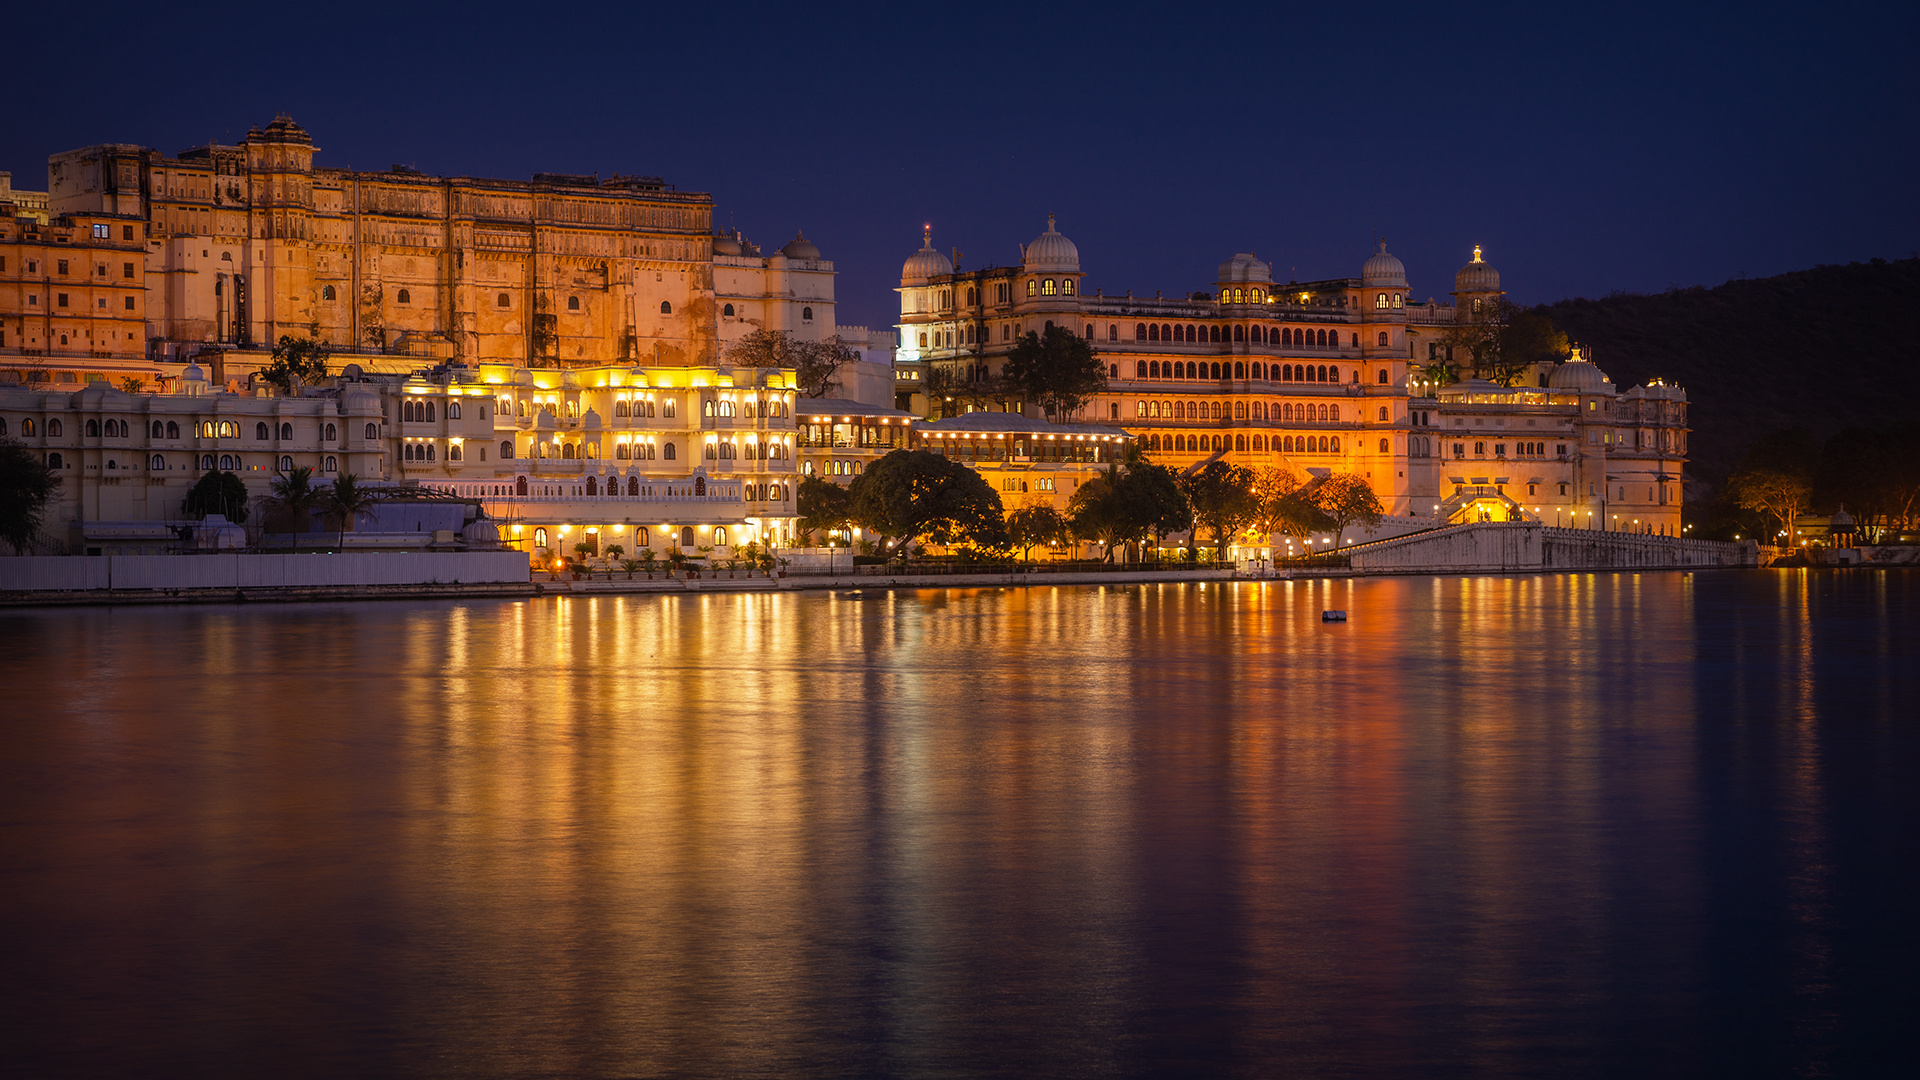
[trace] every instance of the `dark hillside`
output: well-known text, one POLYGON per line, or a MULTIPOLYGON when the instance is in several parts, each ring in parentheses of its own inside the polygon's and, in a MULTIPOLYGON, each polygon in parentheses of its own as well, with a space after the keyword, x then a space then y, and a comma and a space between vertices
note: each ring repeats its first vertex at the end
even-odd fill
POLYGON ((1732 281, 1714 288, 1692 287, 1654 295, 1615 294, 1599 300, 1571 299, 1539 307, 1574 341, 1592 348, 1592 358, 1622 390, 1659 376, 1683 385, 1690 400, 1692 476, 1716 485, 1737 467, 1750 440, 1777 428, 1806 427, 1818 441, 1844 428, 1873 427, 1920 419, 1915 387, 1906 380, 1920 368, 1920 258, 1816 268, 1767 278, 1732 281))

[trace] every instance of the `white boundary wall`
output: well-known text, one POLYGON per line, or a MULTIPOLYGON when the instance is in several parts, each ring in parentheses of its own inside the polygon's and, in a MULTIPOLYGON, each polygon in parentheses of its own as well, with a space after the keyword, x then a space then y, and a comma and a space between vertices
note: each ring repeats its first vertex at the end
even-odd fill
POLYGON ((0 557, 0 592, 123 590, 217 589, 482 583, 524 583, 530 580, 528 557, 520 551, 431 553, 389 552, 310 554, 230 554, 0 557))
POLYGON ((1471 523, 1342 549, 1356 574, 1435 573, 1479 571, 1525 571, 1579 569, 1671 569, 1758 566, 1758 551, 1754 545, 1688 539, 1641 534, 1559 529, 1528 523, 1471 523))

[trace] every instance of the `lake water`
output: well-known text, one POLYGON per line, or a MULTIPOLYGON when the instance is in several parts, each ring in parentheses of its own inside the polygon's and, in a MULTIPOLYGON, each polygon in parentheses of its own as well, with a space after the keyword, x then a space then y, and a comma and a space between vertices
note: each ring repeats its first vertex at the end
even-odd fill
POLYGON ((1424 1075, 1429 1076, 1905 1075, 1918 1014, 1920 575, 1732 572, 489 601, 1 611, 0 934, 1 1070, 11 1075, 526 1076, 1424 1075))

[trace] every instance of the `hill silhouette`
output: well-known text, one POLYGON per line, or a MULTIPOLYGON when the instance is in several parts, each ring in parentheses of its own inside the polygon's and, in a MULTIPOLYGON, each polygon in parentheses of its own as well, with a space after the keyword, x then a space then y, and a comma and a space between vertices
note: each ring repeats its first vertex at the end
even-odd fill
POLYGON ((1659 376, 1686 388, 1690 404, 1690 477, 1717 488, 1737 466, 1752 441, 1777 429, 1804 428, 1819 440, 1847 428, 1881 426, 1920 419, 1920 403, 1903 377, 1920 371, 1920 340, 1915 323, 1920 314, 1920 258, 1813 268, 1766 278, 1730 281, 1717 287, 1678 288, 1652 295, 1616 293, 1601 299, 1569 299, 1537 307, 1575 342, 1590 347, 1592 358, 1622 390, 1659 376))

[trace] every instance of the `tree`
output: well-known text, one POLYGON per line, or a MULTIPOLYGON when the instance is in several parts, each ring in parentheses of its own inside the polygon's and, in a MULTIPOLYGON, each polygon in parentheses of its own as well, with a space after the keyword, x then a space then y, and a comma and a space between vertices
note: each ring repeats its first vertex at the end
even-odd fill
POLYGON ((1049 326, 1042 335, 1030 332, 1021 337, 1007 357, 1002 372, 1008 388, 1021 394, 1029 401, 1039 405, 1046 414, 1062 421, 1074 416, 1093 396, 1107 389, 1108 371, 1087 340, 1063 326, 1049 326))
POLYGON ((973 469, 941 455, 922 450, 894 450, 869 466, 849 487, 853 521, 884 538, 892 538, 891 550, 923 538, 940 545, 954 545, 964 540, 988 548, 1004 546, 1007 535, 1001 499, 973 469))
POLYGON ((807 476, 801 481, 797 494, 797 524, 804 544, 811 546, 812 534, 815 530, 830 531, 848 527, 852 519, 851 502, 847 489, 817 476, 807 476))
POLYGON ((1070 524, 1075 535, 1104 544, 1104 559, 1111 562, 1120 546, 1151 534, 1162 538, 1166 533, 1192 527, 1192 513, 1186 496, 1170 470, 1135 457, 1124 468, 1110 467, 1106 472, 1080 485, 1069 503, 1070 524))
POLYGON ((119 380, 120 389, 128 394, 139 393, 145 385, 145 381, 138 376, 129 376, 119 380))
POLYGON ((1331 529, 1335 532, 1336 547, 1344 543, 1344 529, 1356 522, 1371 526, 1378 523, 1384 512, 1383 506, 1367 480, 1357 473, 1332 473, 1312 491, 1312 501, 1325 516, 1331 529))
POLYGON ((1192 508, 1196 527, 1189 540, 1189 551, 1195 547, 1199 525, 1206 525, 1213 535, 1217 558, 1225 557, 1225 540, 1254 516, 1255 508, 1252 493, 1254 476, 1250 468, 1221 461, 1215 461, 1181 478, 1181 485, 1192 508))
POLYGON ((792 369, 801 395, 811 398, 823 397, 837 385, 837 376, 840 369, 855 360, 855 352, 837 334, 819 341, 795 341, 785 332, 761 329, 753 331, 728 348, 726 358, 736 366, 792 369))
POLYGON ((323 493, 313 486, 311 467, 299 466, 287 473, 276 477, 270 484, 270 500, 286 530, 295 534, 297 547, 297 536, 309 523, 310 511, 323 499, 323 493))
POLYGON ((1039 496, 1007 513, 1007 531, 1012 545, 1020 551, 1022 560, 1030 559, 1030 548, 1069 538, 1071 533, 1067 519, 1054 508, 1050 498, 1039 496))
MULTIPOLYGON (((1456 351, 1469 357, 1473 374, 1507 387, 1513 386, 1534 363, 1565 360, 1570 355, 1567 338, 1542 311, 1524 310, 1504 299, 1495 299, 1458 312, 1456 322, 1441 335, 1441 342, 1450 355, 1456 351)), ((1441 363, 1431 374, 1442 386, 1457 379, 1457 371, 1449 372, 1449 364, 1441 363)))
POLYGON ((757 329, 750 332, 727 349, 726 358, 733 366, 765 368, 782 368, 791 367, 791 341, 785 332, 757 329))
POLYGON ((286 394, 294 393, 294 388, 326 377, 330 348, 325 343, 309 338, 296 338, 290 335, 283 335, 273 349, 270 364, 261 370, 260 377, 286 394))
POLYGON ((795 342, 792 347, 793 367, 797 384, 802 396, 819 399, 838 386, 838 374, 841 368, 855 361, 855 353, 837 334, 822 340, 795 342))
POLYGON ((18 441, 0 440, 0 536, 19 554, 25 554, 33 544, 42 524, 46 509, 62 482, 37 454, 18 441))
POLYGON ((324 499, 327 509, 340 519, 342 532, 356 530, 358 517, 369 511, 378 500, 378 492, 360 484, 355 474, 343 474, 336 478, 324 499))
POLYGON ((930 400, 939 406, 942 417, 960 416, 962 405, 971 405, 975 411, 988 411, 991 405, 1008 397, 1010 392, 1005 380, 974 364, 938 363, 930 366, 927 372, 926 390, 930 400))
POLYGON ((248 505, 251 497, 243 481, 235 474, 229 471, 210 470, 189 490, 184 503, 185 512, 203 520, 208 515, 217 514, 236 524, 244 524, 249 514, 248 505))
POLYGON ((1756 512, 1778 524, 1777 546, 1795 547, 1793 524, 1810 503, 1811 486, 1804 476, 1778 469, 1754 468, 1738 472, 1729 480, 1729 491, 1738 507, 1756 512))
POLYGON ((1291 504, 1297 501, 1292 498, 1301 488, 1303 481, 1299 475, 1285 468, 1263 467, 1255 470, 1250 490, 1251 504, 1248 526, 1263 537, 1287 531, 1287 518, 1292 511, 1291 504))

